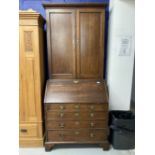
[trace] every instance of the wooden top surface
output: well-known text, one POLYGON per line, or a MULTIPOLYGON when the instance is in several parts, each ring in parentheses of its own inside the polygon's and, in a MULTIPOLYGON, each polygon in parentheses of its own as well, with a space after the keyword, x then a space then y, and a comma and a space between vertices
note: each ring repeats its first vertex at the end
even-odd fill
POLYGON ((19 22, 20 26, 25 25, 38 25, 43 26, 43 25, 45 22, 44 18, 37 12, 35 10, 29 9, 27 10, 20 10, 19 13, 19 17, 20 21, 19 22), (28 22, 24 22, 23 20, 28 20, 28 22))
POLYGON ((57 80, 53 79, 55 80, 49 80, 47 81, 45 94, 44 103, 106 103, 108 102, 108 98, 106 86, 104 81, 90 80, 57 80))
POLYGON ((107 3, 43 3, 43 7, 45 8, 52 7, 105 7, 109 4, 107 3))

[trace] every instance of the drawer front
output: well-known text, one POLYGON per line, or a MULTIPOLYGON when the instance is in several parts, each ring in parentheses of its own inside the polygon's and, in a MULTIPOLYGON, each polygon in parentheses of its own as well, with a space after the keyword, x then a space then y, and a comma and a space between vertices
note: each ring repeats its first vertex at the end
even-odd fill
POLYGON ((80 129, 84 128, 82 129, 89 128, 106 128, 107 126, 107 120, 98 120, 92 121, 94 120, 90 121, 78 121, 74 120, 76 121, 46 121, 46 128, 49 129, 78 129, 82 128, 80 129))
POLYGON ((37 137, 38 135, 38 129, 36 124, 26 124, 24 125, 20 125, 19 129, 19 133, 20 137, 37 137))
POLYGON ((63 111, 80 111, 78 110, 83 111, 107 111, 108 109, 108 104, 99 104, 101 103, 93 104, 88 104, 82 103, 84 104, 77 104, 79 103, 75 104, 71 104, 70 103, 66 104, 47 104, 46 106, 46 110, 49 111, 49 110, 56 111, 60 111, 58 110, 63 111))
POLYGON ((98 119, 106 119, 108 115, 108 112, 101 112, 103 111, 99 112, 101 111, 95 112, 59 112, 51 111, 47 111, 46 114, 46 120, 61 120, 65 119, 72 120, 76 120, 83 119, 81 120, 98 119))
POLYGON ((106 139, 107 138, 106 134, 106 130, 64 130, 60 131, 60 130, 55 131, 51 130, 53 131, 48 131, 47 134, 47 140, 50 141, 102 141, 106 139))

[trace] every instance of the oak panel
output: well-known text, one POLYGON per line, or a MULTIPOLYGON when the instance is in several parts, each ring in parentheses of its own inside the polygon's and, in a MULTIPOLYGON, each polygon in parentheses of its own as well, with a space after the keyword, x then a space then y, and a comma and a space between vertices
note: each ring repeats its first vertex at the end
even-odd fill
POLYGON ((46 120, 61 120, 65 119, 70 120, 80 120, 78 119, 82 120, 97 119, 106 119, 107 117, 107 112, 97 111, 99 112, 63 112, 51 111, 47 111, 46 114, 46 120))
POLYGON ((103 77, 103 57, 104 51, 103 46, 104 42, 103 38, 104 32, 104 26, 103 22, 104 18, 104 12, 103 10, 93 9, 79 9, 78 14, 78 29, 77 33, 78 39, 78 51, 77 62, 78 62, 77 66, 78 74, 78 78, 85 78, 102 79, 103 77))
POLYGON ((48 52, 49 54, 49 61, 50 77, 55 78, 71 78, 75 77, 75 43, 74 45, 75 37, 75 16, 74 11, 70 10, 53 10, 49 12, 49 17, 50 33, 49 31, 50 38, 49 43, 50 41, 50 48, 48 52))
POLYGON ((106 139, 107 138, 106 135, 106 129, 105 131, 103 130, 61 130, 63 131, 58 130, 56 131, 48 131, 47 135, 47 139, 50 141, 101 141, 106 139))
POLYGON ((81 129, 96 128, 106 128, 107 126, 107 120, 94 120, 96 121, 92 120, 92 121, 90 120, 83 121, 85 120, 80 121, 74 120, 70 121, 72 120, 68 121, 62 120, 63 121, 57 120, 52 120, 54 121, 50 120, 52 121, 46 121, 46 128, 50 130, 51 129, 59 129, 57 130, 62 129, 81 129))
POLYGON ((46 105, 46 110, 59 111, 59 112, 62 111, 69 111, 67 112, 74 111, 107 111, 108 109, 108 104, 94 103, 96 104, 88 103, 81 103, 83 104, 77 103, 67 103, 69 104, 57 103, 58 104, 51 103, 53 104, 46 105))

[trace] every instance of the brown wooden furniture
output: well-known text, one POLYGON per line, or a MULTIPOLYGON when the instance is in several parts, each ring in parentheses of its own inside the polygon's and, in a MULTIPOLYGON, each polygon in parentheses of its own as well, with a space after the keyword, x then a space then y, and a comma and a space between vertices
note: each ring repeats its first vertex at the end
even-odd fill
POLYGON ((20 113, 19 138, 20 142, 19 142, 21 147, 28 147, 43 146, 43 135, 42 122, 43 124, 42 117, 42 103, 43 94, 44 82, 43 57, 43 18, 38 13, 33 11, 34 10, 30 10, 26 11, 20 11, 19 15, 20 33, 19 32, 20 37, 19 42, 20 40, 20 74, 19 72, 20 78, 20 107, 19 111, 20 113))
POLYGON ((45 106, 45 150, 48 151, 56 144, 77 143, 81 143, 100 144, 106 151, 109 147, 108 140, 108 99, 106 85, 103 80, 104 62, 104 30, 105 8, 105 4, 44 4, 46 12, 47 30, 48 60, 48 69, 50 80, 47 81, 44 100, 45 106))
POLYGON ((104 4, 95 5, 89 4, 43 4, 46 10, 47 30, 48 54, 48 62, 49 74, 50 78, 62 79, 65 78, 71 78, 99 79, 103 79, 103 73, 104 65, 103 67, 104 53, 104 30, 105 8, 104 4))
POLYGON ((45 115, 46 133, 45 148, 48 152, 55 144, 68 143, 87 143, 94 144, 96 143, 101 145, 104 149, 108 149, 109 145, 107 140, 108 132, 108 99, 105 82, 103 81, 90 80, 84 79, 86 80, 48 80, 47 82, 45 96, 45 115))

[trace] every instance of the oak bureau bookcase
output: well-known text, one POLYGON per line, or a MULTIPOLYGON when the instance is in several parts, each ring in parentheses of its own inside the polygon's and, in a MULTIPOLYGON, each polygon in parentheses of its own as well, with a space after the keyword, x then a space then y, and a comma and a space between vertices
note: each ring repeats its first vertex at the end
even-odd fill
POLYGON ((106 151, 109 147, 108 138, 108 96, 105 81, 103 80, 104 64, 104 42, 105 10, 106 4, 92 4, 88 3, 74 4, 61 4, 47 3, 43 5, 46 12, 47 35, 48 57, 48 65, 49 79, 46 84, 46 88, 44 100, 45 118, 45 150, 49 152, 55 144, 79 143, 83 144, 87 143, 94 144, 100 144, 106 151))

